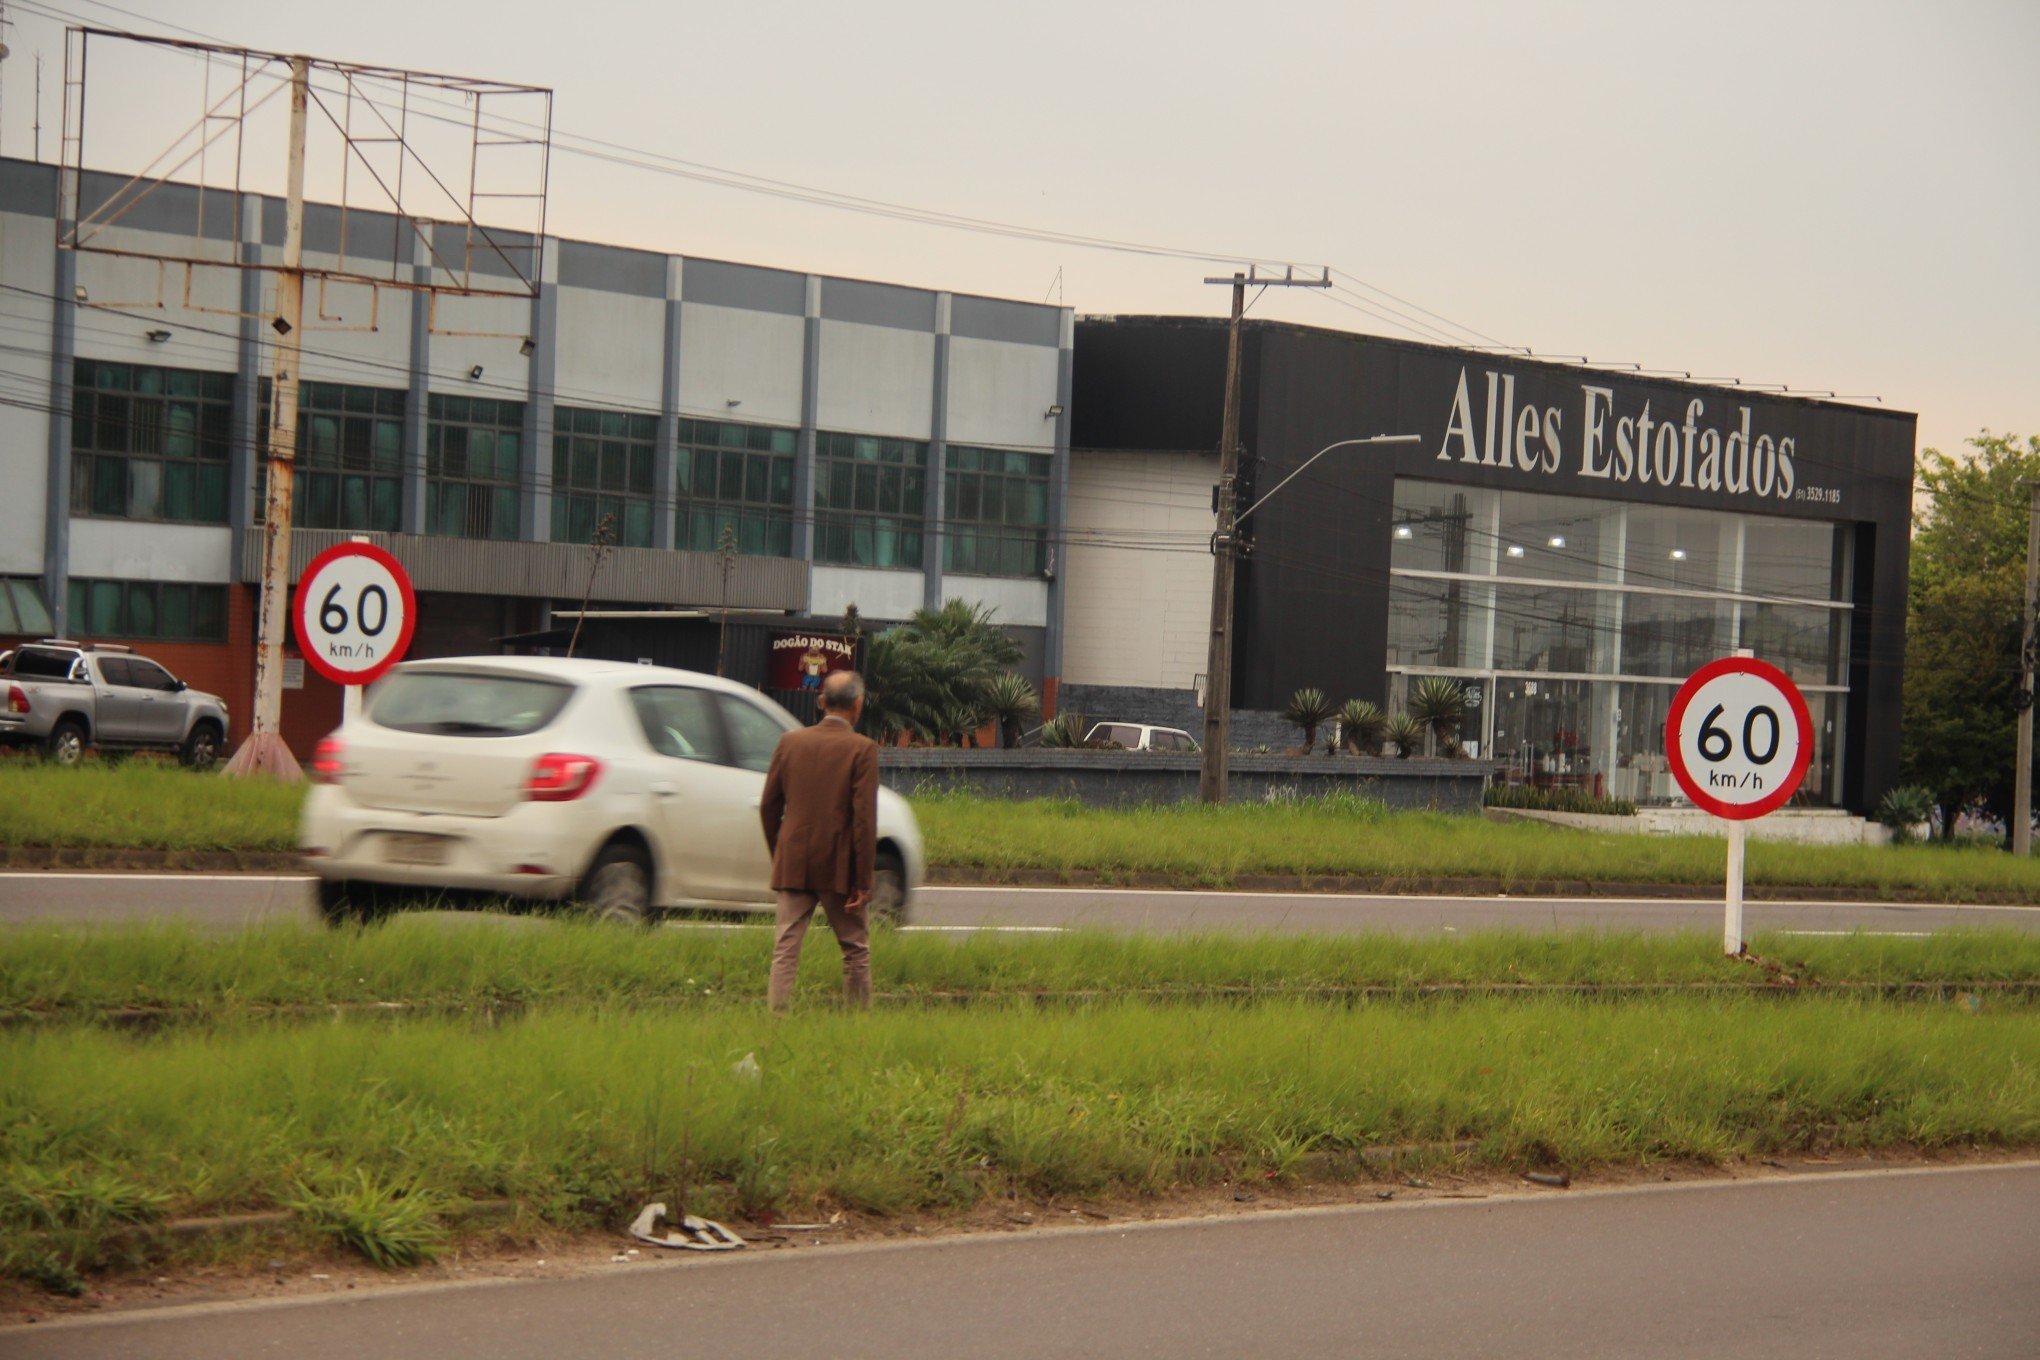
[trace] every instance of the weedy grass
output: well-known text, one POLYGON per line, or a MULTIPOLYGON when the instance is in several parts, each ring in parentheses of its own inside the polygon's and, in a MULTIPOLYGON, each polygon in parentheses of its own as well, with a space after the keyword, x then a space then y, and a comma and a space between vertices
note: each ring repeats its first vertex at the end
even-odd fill
MULTIPOLYGON (((1189 883, 1225 887, 1248 875, 1362 876, 1406 880, 1446 878, 1496 879, 1512 891, 1583 882, 1717 885, 1724 871, 1725 843, 1716 837, 1617 835, 1529 822, 1502 823, 1441 813, 1392 812, 1370 799, 1347 797, 1258 804, 1191 804, 1100 810, 1067 799, 1009 803, 957 795, 917 797, 915 806, 934 864, 998 875, 1041 870, 1122 875, 1158 874, 1189 883)), ((2040 861, 2019 861, 2008 855, 1922 846, 1810 846, 1753 841, 1748 845, 1747 878, 1752 885, 1851 888, 1960 901, 1985 896, 2040 901, 2040 861)))
POLYGON ((303 788, 263 779, 230 779, 216 773, 198 774, 167 761, 133 759, 117 762, 94 760, 66 770, 25 756, 0 760, 0 845, 200 851, 285 851, 294 849, 303 788))
MULTIPOLYGON (((88 928, 37 926, 0 927, 0 1020, 86 1018, 120 1009, 209 1019, 295 1007, 384 1004, 485 1011, 545 1004, 707 1006, 762 997, 770 949, 770 928, 631 931, 576 920, 434 915, 400 916, 373 927, 330 930, 291 923, 223 934, 172 924, 88 928)), ((1375 935, 1128 935, 1098 931, 1056 935, 882 933, 874 950, 874 986, 888 998, 992 999, 1002 995, 1282 993, 1447 986, 1766 985, 1770 973, 1721 955, 1717 936, 1698 934, 1476 932, 1438 939, 1375 935)), ((1802 983, 2040 982, 2040 936, 2008 931, 1938 933, 1926 938, 1756 936, 1752 948, 1802 983)), ((825 939, 804 952, 803 988, 818 996, 835 987, 840 965, 825 939)))
POLYGON ((8 1029, 0 1045, 0 1269, 54 1282, 156 1250, 127 1226, 140 1217, 287 1208, 306 1237, 339 1242, 389 1265, 422 1258, 463 1231, 446 1213, 459 1204, 506 1197, 530 1225, 617 1227, 648 1199, 718 1218, 955 1211, 994 1197, 1143 1196, 1216 1181, 1296 1175, 1307 1155, 1336 1159, 1383 1146, 1477 1139, 1469 1162, 1498 1169, 1728 1158, 1810 1150, 2040 1145, 2040 1028, 2033 1005, 2010 999, 1973 1006, 1864 999, 1656 996, 1619 1002, 1540 996, 1343 1004, 1288 998, 1252 1004, 1107 1001, 1071 1006, 895 1007, 857 1015, 814 1006, 781 1020, 749 1006, 680 1011, 576 1007, 539 1010, 511 1020, 233 1022, 137 1035, 86 1025, 8 1029))

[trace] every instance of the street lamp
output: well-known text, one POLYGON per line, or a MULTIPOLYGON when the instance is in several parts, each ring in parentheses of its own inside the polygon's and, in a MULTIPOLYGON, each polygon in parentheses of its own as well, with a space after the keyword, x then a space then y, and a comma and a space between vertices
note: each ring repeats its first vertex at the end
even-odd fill
POLYGON ((1334 441, 1314 453, 1265 494, 1236 514, 1230 513, 1233 502, 1230 485, 1220 487, 1219 522, 1213 541, 1215 561, 1211 630, 1204 712, 1204 736, 1199 796, 1208 803, 1226 802, 1229 758, 1234 563, 1239 525, 1325 454, 1343 447, 1418 443, 1420 435, 1381 435, 1334 441))

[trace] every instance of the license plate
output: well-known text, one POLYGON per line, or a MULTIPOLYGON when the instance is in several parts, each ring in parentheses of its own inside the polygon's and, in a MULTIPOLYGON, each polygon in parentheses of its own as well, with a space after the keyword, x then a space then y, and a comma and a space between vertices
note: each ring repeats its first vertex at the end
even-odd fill
POLYGON ((394 863, 419 866, 441 866, 447 861, 449 841, 446 837, 424 834, 396 834, 389 837, 387 848, 387 858, 394 863))

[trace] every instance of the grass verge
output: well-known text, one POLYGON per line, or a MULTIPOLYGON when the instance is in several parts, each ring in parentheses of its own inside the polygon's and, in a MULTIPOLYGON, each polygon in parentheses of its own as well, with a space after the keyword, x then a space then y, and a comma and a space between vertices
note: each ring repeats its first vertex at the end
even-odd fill
POLYGON ((160 1259, 160 1240, 133 1228, 168 1216, 287 1208, 303 1240, 339 1242, 392 1264, 424 1258, 461 1228, 450 1212, 475 1200, 510 1199, 524 1231, 621 1223, 649 1198, 725 1220, 956 1211, 992 1197, 1140 1196, 1226 1179, 1291 1177, 1306 1155, 1337 1157, 1384 1145, 1472 1139, 1471 1163, 1510 1168, 1729 1158, 1806 1150, 2031 1146, 2040 1142, 2040 1029, 2033 1006, 2009 1000, 1974 1007, 1806 996, 1782 1005, 1750 998, 1678 996, 1607 1002, 1548 997, 1341 1005, 1286 998, 1252 1005, 1113 1002, 1047 1010, 1024 1004, 769 1017, 753 1006, 667 1011, 556 1007, 497 1024, 461 1019, 224 1024, 137 1036, 91 1026, 13 1028, 0 1039, 0 1270, 57 1284, 93 1269, 160 1259))
MULTIPOLYGON (((1186 885, 1226 887, 1259 875, 1414 882, 1471 878, 1525 893, 1584 883, 1719 886, 1723 870, 1724 843, 1716 838, 1613 835, 1529 822, 1498 824, 1472 817, 1389 811, 1371 800, 1343 797, 1279 804, 1175 805, 1101 811, 1070 801, 1010 802, 934 794, 914 800, 933 866, 997 879, 1039 873, 1130 879, 1151 876, 1186 885)), ((285 852, 293 849, 302 787, 190 774, 170 765, 142 760, 58 770, 27 759, 0 760, 0 846, 176 852, 285 852)), ((2021 861, 1984 849, 1787 845, 1755 841, 1748 848, 1747 877, 1753 889, 1843 890, 1936 900, 2040 902, 2040 860, 2021 861)))
MULTIPOLYGON (((1724 871, 1724 842, 1718 838, 1616 835, 1528 822, 1496 823, 1468 816, 1389 811, 1366 799, 1336 798, 1279 804, 1183 805, 1100 811, 1069 800, 1007 803, 954 796, 917 798, 915 805, 934 864, 999 876, 1039 870, 1161 876, 1221 888, 1253 875, 1357 876, 1406 881, 1463 878, 1491 880, 1512 891, 1583 882, 1719 885, 1724 871)), ((2040 861, 2021 862, 2003 854, 1929 846, 1808 846, 1751 841, 1747 853, 1747 880, 1752 886, 1857 889, 1957 901, 1978 899, 2040 901, 2040 861)))
MULTIPOLYGON (((398 917, 374 928, 334 931, 292 925, 222 934, 174 925, 89 929, 14 926, 0 931, 0 1018, 63 1020, 127 1011, 213 1018, 293 1007, 390 1004, 483 1010, 543 1004, 712 1006, 724 1001, 753 1002, 762 995, 770 952, 769 929, 634 932, 567 920, 508 926, 499 920, 398 917)), ((1371 988, 1682 985, 1769 986, 1775 974, 1722 956, 1717 935, 1476 933, 1437 940, 1379 936, 1135 936, 1097 932, 1055 936, 883 934, 873 954, 875 988, 892 997, 1248 992, 1265 995, 1371 988)), ((1800 983, 2040 982, 2040 936, 2007 932, 1946 932, 1925 938, 1757 936, 1752 948, 1800 983)), ((804 954, 803 986, 818 997, 835 987, 838 969, 834 948, 822 942, 804 954)))

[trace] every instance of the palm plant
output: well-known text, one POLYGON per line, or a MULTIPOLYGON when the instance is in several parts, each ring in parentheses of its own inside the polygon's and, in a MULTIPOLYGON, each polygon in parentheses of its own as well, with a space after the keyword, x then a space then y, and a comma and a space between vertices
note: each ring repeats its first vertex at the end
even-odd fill
POLYGON ((1397 758, 1407 759, 1422 740, 1428 726, 1406 712, 1396 714, 1385 722, 1384 736, 1387 741, 1395 745, 1397 758))
POLYGON ((1364 699, 1354 699, 1346 702, 1341 708, 1338 715, 1345 745, 1354 752, 1377 756, 1381 754, 1385 728, 1388 722, 1387 716, 1376 703, 1364 699))
POLYGON ((1437 743, 1449 745, 1455 736, 1465 712, 1465 691, 1456 681, 1440 676, 1428 676, 1419 680, 1410 692, 1407 708, 1408 714, 1425 728, 1437 743))
POLYGON ((1320 689, 1306 687, 1295 692, 1284 711, 1285 720, 1300 727, 1303 733, 1302 749, 1306 752, 1315 749, 1317 728, 1336 714, 1337 708, 1320 689))
POLYGON ((917 611, 908 622, 871 637, 864 652, 868 694, 865 723, 871 734, 887 738, 905 732, 925 742, 962 741, 984 724, 988 708, 988 690, 1008 666, 1020 659, 1020 646, 993 622, 990 608, 954 600, 940 609, 917 611))
POLYGON ((1040 744, 1045 748, 1074 748, 1080 746, 1087 730, 1087 721, 1083 715, 1073 712, 1066 712, 1049 721, 1042 729, 1040 744))
POLYGON ((1035 690, 1024 677, 1012 672, 1003 672, 993 678, 985 688, 982 697, 986 715, 998 725, 999 741, 1001 749, 1012 749, 1017 743, 1024 724, 1040 713, 1040 702, 1035 690))

